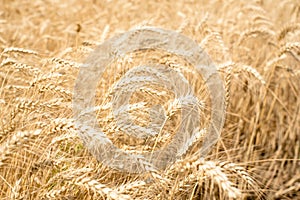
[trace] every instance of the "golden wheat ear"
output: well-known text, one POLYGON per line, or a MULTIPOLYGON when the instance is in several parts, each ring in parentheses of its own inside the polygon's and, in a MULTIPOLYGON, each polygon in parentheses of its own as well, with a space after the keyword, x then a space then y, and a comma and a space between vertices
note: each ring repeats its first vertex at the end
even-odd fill
POLYGON ((300 55, 299 57, 300 51, 300 42, 292 42, 290 43, 286 43, 282 48, 281 46, 280 52, 278 56, 280 57, 284 54, 285 54, 289 53, 288 54, 292 55, 293 58, 299 62, 300 62, 300 55))
POLYGON ((28 49, 22 48, 12 47, 8 47, 10 48, 5 48, 2 53, 1 56, 2 54, 13 53, 28 54, 38 55, 40 54, 36 51, 28 49))
POLYGON ((283 29, 282 27, 278 34, 277 38, 280 42, 282 40, 290 33, 300 29, 300 24, 298 23, 291 23, 293 24, 288 24, 283 27, 283 29))

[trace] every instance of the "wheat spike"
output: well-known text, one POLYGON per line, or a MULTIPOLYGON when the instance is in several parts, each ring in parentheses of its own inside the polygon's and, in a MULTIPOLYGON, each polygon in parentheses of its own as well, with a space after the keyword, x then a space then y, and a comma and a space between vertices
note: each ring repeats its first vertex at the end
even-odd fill
POLYGON ((245 71, 253 75, 256 79, 260 81, 262 85, 265 85, 266 83, 265 79, 262 76, 256 69, 250 66, 246 65, 237 65, 237 68, 232 70, 234 71, 236 70, 240 72, 243 71, 245 71))
POLYGON ((23 145, 32 138, 33 138, 39 135, 42 132, 39 128, 38 130, 27 132, 29 131, 18 132, 16 133, 9 139, 3 144, 1 144, 0 149, 1 153, 0 162, 0 167, 4 167, 2 166, 5 165, 5 161, 9 158, 9 156, 23 145))
POLYGON ((180 187, 184 187, 189 183, 194 181, 197 180, 201 183, 204 178, 209 178, 220 187, 228 197, 228 198, 232 198, 236 199, 240 198, 242 194, 240 190, 238 188, 234 187, 234 185, 229 179, 227 175, 222 171, 224 171, 222 167, 219 163, 211 161, 203 161, 202 159, 194 160, 194 158, 189 159, 191 160, 182 160, 176 163, 175 165, 171 166, 169 173, 173 173, 175 172, 179 173, 192 172, 194 173, 188 175, 187 179, 186 179, 182 181, 177 185, 180 187))
POLYGON ((293 42, 291 43, 286 43, 280 50, 279 57, 280 57, 284 54, 289 53, 299 62, 300 62, 300 58, 299 54, 300 50, 300 42, 293 42))
POLYGON ((13 52, 17 53, 21 53, 28 54, 38 55, 39 53, 33 50, 21 48, 13 47, 8 47, 10 48, 5 48, 2 53, 1 55, 7 53, 15 53, 13 52))
POLYGON ((67 60, 61 58, 53 57, 55 58, 47 59, 48 62, 56 64, 55 69, 52 70, 55 71, 61 68, 66 67, 79 68, 81 64, 82 63, 79 63, 67 60))
POLYGON ((268 29, 262 28, 257 28, 253 29, 254 28, 243 31, 240 35, 240 37, 238 43, 240 46, 245 40, 246 42, 247 38, 252 37, 264 36, 266 38, 273 38, 275 36, 275 32, 272 31, 268 29))
POLYGON ((109 187, 105 185, 98 182, 98 181, 91 178, 85 175, 81 177, 80 177, 73 182, 73 183, 77 185, 84 186, 89 189, 98 193, 102 195, 104 194, 108 197, 112 199, 121 200, 127 200, 132 199, 129 195, 125 195, 120 193, 116 190, 112 189, 109 187))
POLYGON ((33 79, 33 81, 31 81, 30 86, 32 87, 36 85, 42 83, 40 82, 48 81, 53 78, 59 79, 58 78, 62 77, 62 74, 58 73, 47 73, 49 74, 44 74, 39 77, 33 79))
POLYGON ((198 170, 199 170, 203 173, 211 177, 224 191, 229 198, 240 198, 241 196, 241 191, 237 188, 232 186, 234 185, 230 182, 225 173, 222 172, 222 168, 217 165, 213 162, 208 161, 198 166, 198 170))
POLYGON ((22 199, 22 196, 20 195, 20 191, 22 187, 20 183, 21 183, 22 179, 23 178, 21 178, 17 180, 14 185, 11 191, 11 195, 10 198, 13 199, 22 199))
POLYGON ((67 189, 67 187, 63 186, 61 188, 56 190, 52 190, 48 191, 45 195, 46 198, 51 199, 56 199, 61 198, 66 195, 62 195, 62 193, 64 193, 67 189))
POLYGON ((296 30, 300 29, 300 24, 298 23, 294 23, 296 24, 288 24, 283 27, 279 32, 277 38, 280 41, 284 39, 288 33, 292 32, 296 30))

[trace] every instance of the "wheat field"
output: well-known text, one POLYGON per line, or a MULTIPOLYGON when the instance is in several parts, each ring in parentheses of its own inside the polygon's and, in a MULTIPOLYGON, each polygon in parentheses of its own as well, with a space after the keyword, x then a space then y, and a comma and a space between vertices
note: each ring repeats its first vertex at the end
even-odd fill
MULTIPOLYGON (((235 1, 231 0, 167 1, 85 0, 81 1, 71 0, 38 0, 34 1, 0 0, 0 199, 265 199, 300 199, 300 2, 296 0, 277 0, 235 1), (75 84, 81 65, 99 44, 116 35, 132 29, 146 26, 157 27, 176 31, 196 41, 207 53, 215 64, 222 79, 226 92, 226 120, 218 142, 214 145, 204 159, 199 159, 198 151, 201 141, 191 144, 187 153, 162 170, 148 170, 143 173, 129 173, 111 168, 96 159, 86 147, 79 136, 73 120, 72 102, 75 84)), ((177 115, 180 108, 174 104, 174 95, 165 89, 157 86, 144 87, 133 95, 131 113, 135 118, 135 122, 145 126, 149 123, 149 115, 145 112, 150 106, 164 102, 169 102, 169 121, 164 128, 166 133, 146 141, 127 137, 117 128, 108 105, 111 101, 110 94, 112 85, 136 64, 149 59, 180 71, 185 75, 195 91, 197 97, 207 100, 207 104, 203 103, 204 113, 210 102, 207 98, 207 92, 203 84, 184 60, 159 51, 140 51, 132 54, 123 59, 118 59, 106 69, 99 83, 96 94, 98 109, 97 119, 105 134, 119 147, 131 153, 142 151, 150 151, 167 143, 175 132, 181 119, 177 115), (120 67, 126 65, 125 69, 120 67)), ((207 125, 207 118, 200 122, 201 126, 207 125)))

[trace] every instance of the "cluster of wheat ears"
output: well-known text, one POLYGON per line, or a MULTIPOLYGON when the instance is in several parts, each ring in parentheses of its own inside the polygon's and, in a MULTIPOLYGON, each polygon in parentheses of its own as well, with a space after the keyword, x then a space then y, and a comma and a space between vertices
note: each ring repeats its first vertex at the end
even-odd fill
POLYGON ((222 1, 217 0, 185 1, 106 1, 88 0, 80 1, 70 0, 61 2, 57 0, 34 1, 0 0, 0 199, 296 199, 300 198, 300 25, 300 2, 292 0, 222 1), (201 139, 209 122, 210 103, 205 83, 186 60, 159 50, 151 50, 134 52, 116 60, 106 68, 99 82, 96 93, 97 122, 109 139, 119 148, 130 153, 152 151, 163 147, 170 142, 180 123, 180 107, 174 94, 165 88, 148 82, 130 97, 130 117, 137 126, 127 126, 131 131, 143 127, 145 132, 150 121, 162 119, 159 113, 151 117, 151 107, 160 103, 166 111, 167 121, 159 135, 142 140, 125 134, 123 129, 117 126, 111 107, 114 88, 132 84, 139 84, 139 79, 117 85, 115 83, 126 75, 127 71, 142 63, 158 63, 182 73, 186 78, 199 101, 198 106, 201 113, 200 130, 195 136, 186 153, 162 170, 151 169, 143 173, 129 173, 113 169, 98 161, 90 153, 79 137, 73 118, 72 105, 73 91, 80 67, 90 53, 102 42, 115 35, 137 27, 154 26, 177 31, 195 41, 204 49, 214 62, 223 80, 226 93, 226 121, 219 140, 204 159, 199 159, 198 151, 202 144, 201 139))

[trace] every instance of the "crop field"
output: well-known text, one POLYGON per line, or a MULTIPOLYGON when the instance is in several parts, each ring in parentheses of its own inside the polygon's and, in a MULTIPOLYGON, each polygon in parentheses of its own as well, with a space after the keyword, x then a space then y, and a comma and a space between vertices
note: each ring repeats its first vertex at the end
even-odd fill
MULTIPOLYGON (((300 0, 252 0, 248 1, 222 0, 152 1, 110 0, 62 0, 0 0, 0 200, 17 199, 179 199, 300 199, 300 0), (214 64, 216 71, 206 79, 189 60, 159 48, 143 48, 123 54, 104 54, 115 56, 112 62, 105 66, 95 88, 94 124, 102 130, 92 134, 90 129, 77 126, 75 108, 81 113, 77 94, 90 89, 94 72, 81 73, 83 63, 97 61, 97 54, 90 56, 95 50, 101 53, 106 49, 96 47, 120 34, 137 29, 147 29, 147 27, 171 31, 189 38, 192 44, 197 44, 209 57, 214 64), (207 144, 205 138, 214 138, 213 132, 220 134, 218 140, 207 144), (224 109, 214 114, 216 102, 224 109), (211 90, 218 80, 222 89, 211 90), (149 155, 147 163, 140 155, 149 155), (115 148, 124 154, 115 155, 115 148), (209 151, 203 153, 203 147, 209 147, 209 151), (186 145, 178 150, 176 145, 186 145), (125 158, 120 155, 134 155, 125 158)), ((130 44, 124 43, 118 48, 130 48, 130 44)), ((89 102, 88 96, 83 95, 82 102, 89 102)), ((178 45, 183 53, 186 47, 178 45)), ((173 45, 179 41, 170 39, 173 45)), ((188 51, 183 55, 195 55, 188 51)))

